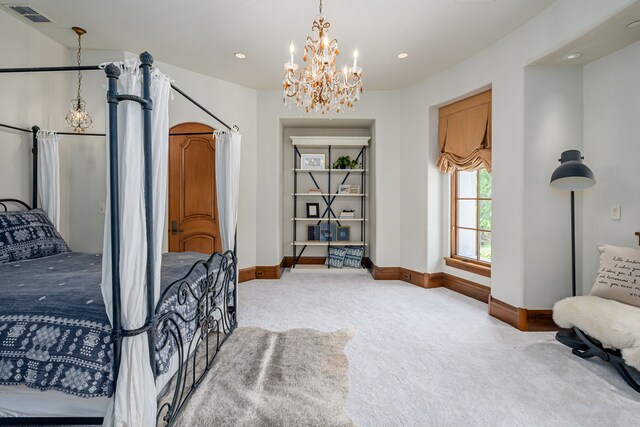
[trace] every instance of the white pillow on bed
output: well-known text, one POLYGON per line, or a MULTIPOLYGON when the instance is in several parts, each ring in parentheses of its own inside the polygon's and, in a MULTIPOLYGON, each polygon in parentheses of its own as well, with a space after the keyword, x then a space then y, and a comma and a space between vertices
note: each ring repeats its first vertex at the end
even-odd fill
POLYGON ((595 283, 590 293, 591 295, 614 300, 634 306, 640 307, 640 250, 629 248, 619 247, 608 245, 598 245, 600 253, 600 260, 598 272, 595 283))

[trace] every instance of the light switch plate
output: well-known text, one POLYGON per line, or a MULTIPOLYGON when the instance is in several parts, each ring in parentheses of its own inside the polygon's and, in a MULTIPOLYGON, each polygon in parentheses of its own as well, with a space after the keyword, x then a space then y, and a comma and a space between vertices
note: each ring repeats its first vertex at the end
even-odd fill
POLYGON ((621 218, 621 205, 619 204, 615 204, 611 206, 611 219, 614 220, 620 220, 621 218))

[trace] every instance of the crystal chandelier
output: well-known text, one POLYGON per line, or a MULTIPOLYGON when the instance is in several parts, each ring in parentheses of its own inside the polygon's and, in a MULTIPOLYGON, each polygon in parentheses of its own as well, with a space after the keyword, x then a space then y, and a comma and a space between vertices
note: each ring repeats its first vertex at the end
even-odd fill
MULTIPOLYGON (((82 133, 92 125, 92 119, 90 115, 86 110, 86 104, 81 95, 82 71, 78 69, 77 97, 71 100, 71 105, 70 110, 65 119, 67 126, 74 128, 74 132, 78 133, 82 133)), ((72 27, 73 31, 78 35, 78 44, 77 61, 78 67, 81 67, 81 37, 87 32, 83 29, 78 27, 72 27)))
POLYGON ((339 53, 337 39, 330 40, 327 34, 330 26, 322 13, 322 0, 320 0, 319 10, 320 14, 313 23, 312 28, 313 34, 307 37, 304 52, 303 61, 308 63, 303 70, 294 61, 294 44, 290 44, 290 61, 284 64, 284 76, 283 85, 284 93, 283 100, 285 104, 291 106, 294 101, 297 106, 304 108, 306 112, 312 111, 324 113, 333 110, 339 113, 342 109, 352 108, 362 92, 362 68, 357 66, 358 50, 353 51, 353 66, 349 69, 346 65, 340 73, 336 68, 336 60, 339 53))

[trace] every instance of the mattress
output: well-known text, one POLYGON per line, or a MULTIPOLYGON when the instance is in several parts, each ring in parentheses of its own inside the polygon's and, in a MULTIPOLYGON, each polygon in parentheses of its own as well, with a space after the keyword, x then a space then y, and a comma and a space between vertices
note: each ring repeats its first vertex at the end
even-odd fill
MULTIPOLYGON (((12 386, 3 388, 0 403, 0 415, 5 401, 6 393, 14 386, 18 394, 27 386, 42 395, 39 391, 50 390, 82 398, 107 398, 113 394, 111 330, 101 294, 101 254, 66 253, 49 257, 0 265, 0 366, 0 386, 12 386)), ((163 255, 161 284, 163 292, 171 283, 184 277, 196 261, 206 259, 206 255, 193 253, 169 253, 163 255)), ((155 357, 160 378, 171 376, 175 346, 168 346, 155 357)), ((161 303, 162 311, 175 309, 177 305, 177 294, 171 291, 161 303)), ((194 284, 205 277, 206 269, 200 265, 188 277, 188 282, 194 284)), ((178 307, 184 316, 196 311, 195 303, 178 307)), ((195 322, 183 331, 188 338, 196 332, 195 322)), ((221 304, 223 297, 221 292, 217 302, 221 304)))

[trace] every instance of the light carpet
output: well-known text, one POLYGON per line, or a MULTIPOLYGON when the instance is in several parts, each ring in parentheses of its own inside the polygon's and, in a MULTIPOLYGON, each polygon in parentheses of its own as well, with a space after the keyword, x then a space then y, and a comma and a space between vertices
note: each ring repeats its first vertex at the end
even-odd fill
POLYGON ((487 315, 487 305, 443 288, 427 290, 399 281, 375 281, 368 275, 328 275, 320 273, 286 274, 279 280, 260 280, 239 284, 239 322, 242 327, 252 325, 278 331, 296 328, 310 328, 329 332, 353 326, 359 331, 347 346, 349 386, 347 413, 359 426, 625 426, 640 425, 640 396, 629 388, 611 367, 597 360, 582 360, 572 355, 567 347, 555 341, 553 333, 524 333, 487 315))
POLYGON ((176 426, 295 426, 340 427, 355 426, 346 414, 346 402, 348 391, 348 361, 343 350, 356 331, 351 328, 332 333, 321 332, 309 329, 293 329, 283 332, 273 332, 257 327, 240 327, 228 338, 212 367, 176 421, 176 426))

